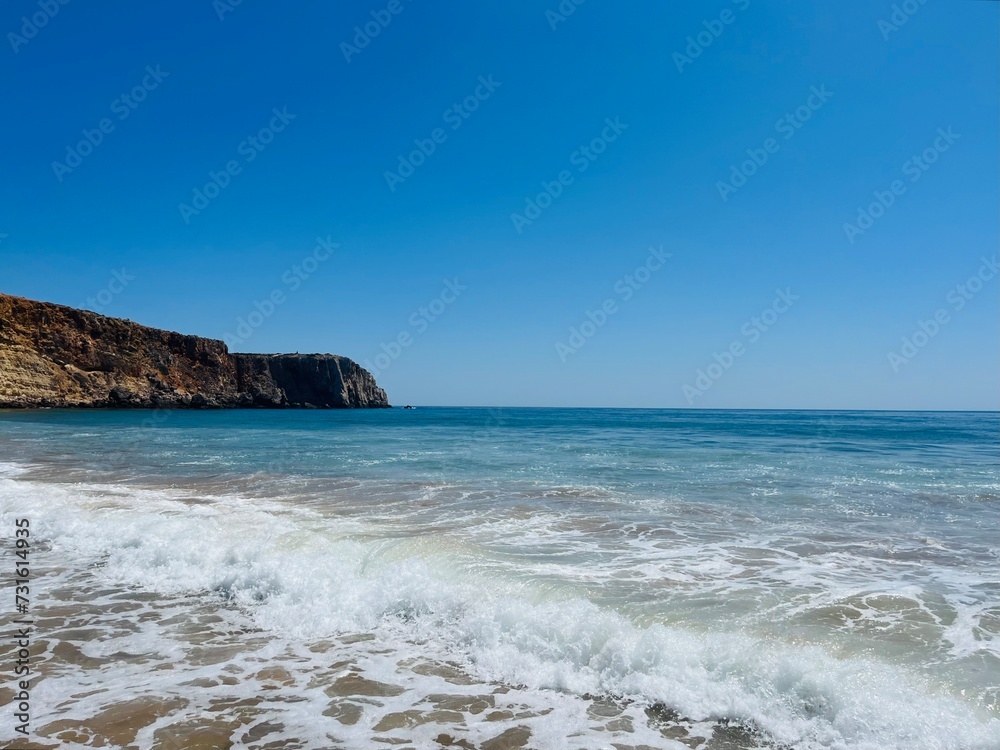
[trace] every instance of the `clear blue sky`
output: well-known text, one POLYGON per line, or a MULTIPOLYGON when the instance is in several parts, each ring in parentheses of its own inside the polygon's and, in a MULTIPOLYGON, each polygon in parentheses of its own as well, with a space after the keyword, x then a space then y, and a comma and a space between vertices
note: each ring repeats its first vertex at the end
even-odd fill
POLYGON ((693 3, 583 3, 560 19, 558 2, 335 2, 192 1, 165 3, 10 0, 2 9, 3 172, 0 194, 0 291, 92 309, 151 325, 222 339, 276 289, 281 302, 235 350, 334 352, 371 364, 395 404, 992 409, 1000 407, 997 274, 987 265, 998 249, 998 3, 982 0, 909 0, 913 14, 893 17, 893 2, 718 1, 693 3), (232 162, 227 184, 196 210, 195 193, 232 162), (878 192, 889 206, 861 234, 851 229, 878 192), (544 190, 560 194, 528 215, 525 201, 544 190), (435 150, 409 172, 416 140, 435 150), (339 243, 327 260, 317 236, 339 243), (354 39, 366 22, 378 36, 354 39), (988 279, 960 289, 977 272, 988 279))

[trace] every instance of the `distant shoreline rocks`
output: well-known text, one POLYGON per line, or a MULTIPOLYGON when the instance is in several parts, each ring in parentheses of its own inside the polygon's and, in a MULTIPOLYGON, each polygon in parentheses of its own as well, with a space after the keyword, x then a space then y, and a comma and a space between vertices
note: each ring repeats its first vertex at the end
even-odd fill
POLYGON ((161 330, 75 308, 0 294, 0 408, 389 408, 387 396, 369 372, 347 357, 328 354, 231 354, 224 342, 161 330))

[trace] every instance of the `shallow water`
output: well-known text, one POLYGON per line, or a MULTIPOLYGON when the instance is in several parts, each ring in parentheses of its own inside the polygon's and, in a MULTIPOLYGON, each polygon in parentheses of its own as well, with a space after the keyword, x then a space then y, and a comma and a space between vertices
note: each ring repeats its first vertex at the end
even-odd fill
MULTIPOLYGON (((428 408, 345 412, 0 412, 0 527, 8 556, 16 517, 30 518, 34 540, 32 603, 40 677, 31 695, 37 747, 282 747, 779 748, 1000 748, 1000 415, 993 413, 887 413, 428 408)), ((6 606, 0 616, 5 632, 14 617, 6 606)), ((0 740, 12 738, 10 720, 0 726, 0 740)), ((12 645, 3 643, 0 661, 11 661, 12 645)))

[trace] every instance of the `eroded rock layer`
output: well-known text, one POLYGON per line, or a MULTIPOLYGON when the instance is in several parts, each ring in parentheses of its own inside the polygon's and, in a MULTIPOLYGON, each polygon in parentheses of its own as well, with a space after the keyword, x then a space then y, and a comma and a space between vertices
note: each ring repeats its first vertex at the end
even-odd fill
POLYGON ((387 397, 370 373, 348 358, 326 354, 232 354, 222 341, 164 331, 78 309, 0 294, 0 408, 67 407, 199 408, 214 407, 316 407, 321 408, 388 407, 387 397))

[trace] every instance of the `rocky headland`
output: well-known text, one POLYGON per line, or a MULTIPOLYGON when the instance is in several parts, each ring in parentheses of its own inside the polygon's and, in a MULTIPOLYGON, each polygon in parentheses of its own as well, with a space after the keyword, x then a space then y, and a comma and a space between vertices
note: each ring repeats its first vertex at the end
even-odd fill
POLYGON ((165 331, 79 309, 0 294, 0 408, 81 407, 128 408, 342 408, 389 407, 387 396, 368 371, 346 357, 327 354, 232 354, 222 341, 165 331))

